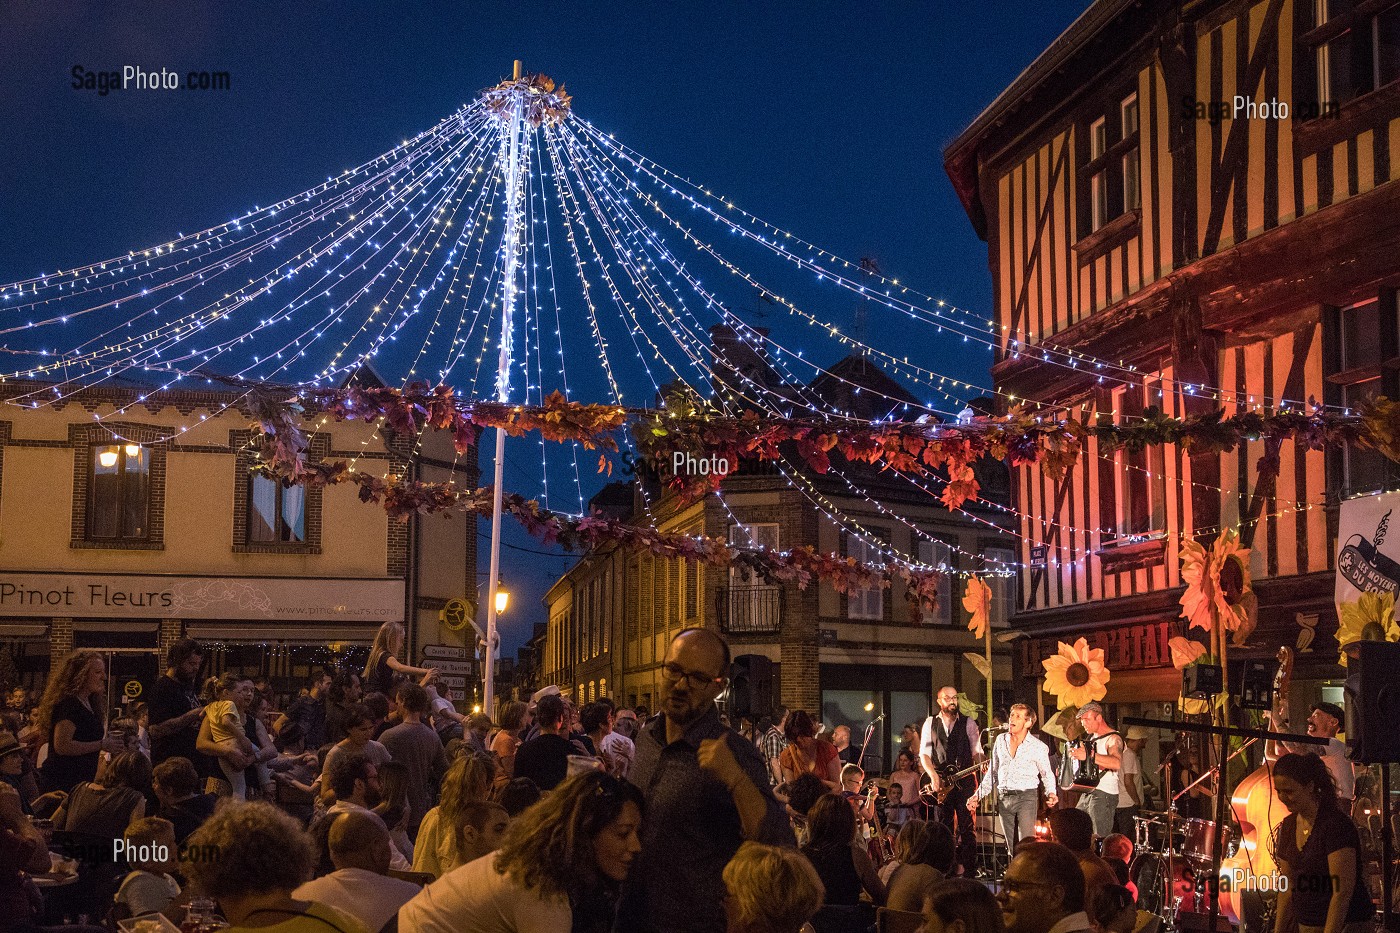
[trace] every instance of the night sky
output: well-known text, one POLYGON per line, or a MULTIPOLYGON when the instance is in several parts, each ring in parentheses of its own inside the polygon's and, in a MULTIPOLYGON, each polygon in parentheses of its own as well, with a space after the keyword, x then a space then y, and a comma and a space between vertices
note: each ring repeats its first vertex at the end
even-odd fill
MULTIPOLYGON (((9 3, 0 8, 0 139, 0 283, 103 258, 196 231, 310 187, 436 123, 510 73, 513 58, 567 83, 577 113, 649 158, 722 192, 743 208, 851 260, 872 256, 886 274, 961 307, 987 313, 991 296, 985 255, 942 169, 941 150, 1084 9, 1087 0, 1002 0, 988 5, 933 2, 606 3, 583 0, 529 4, 470 1, 450 3, 9 3), (129 63, 151 70, 230 72, 230 91, 97 93, 72 89, 72 69, 117 70, 129 63)), ((544 615, 538 600, 570 560, 507 549, 503 560, 516 601, 503 621, 503 648, 510 654, 544 615)), ((985 384, 989 352, 960 344, 944 346, 926 331, 901 331, 904 347, 944 371, 985 384)), ((521 492, 539 483, 538 448, 512 453, 521 492)), ((854 311, 851 296, 837 291, 823 313, 846 322, 854 311)), ((846 351, 807 344, 811 356, 830 363, 846 351)), ((534 541, 512 530, 508 543, 533 550, 534 541)), ((874 319, 875 332, 902 322, 874 319)), ((574 397, 588 400, 586 380, 574 397)))

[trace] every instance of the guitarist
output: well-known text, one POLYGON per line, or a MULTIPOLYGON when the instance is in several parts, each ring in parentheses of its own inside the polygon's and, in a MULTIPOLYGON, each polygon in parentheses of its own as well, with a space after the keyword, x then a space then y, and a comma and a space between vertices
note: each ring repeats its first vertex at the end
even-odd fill
POLYGON ((1119 796, 1119 772, 1121 761, 1122 737, 1105 721, 1102 705, 1091 700, 1081 707, 1076 717, 1085 730, 1085 735, 1069 753, 1079 763, 1075 783, 1086 790, 1077 803, 1077 808, 1088 812, 1093 820, 1095 834, 1101 837, 1111 835, 1119 796))
POLYGON ((976 792, 968 798, 967 808, 974 812, 978 801, 996 789, 998 796, 998 811, 1008 851, 1013 853, 1018 842, 1033 837, 1039 806, 1038 788, 1044 786, 1048 807, 1054 808, 1058 802, 1055 776, 1050 766, 1048 746, 1028 732, 1036 717, 1027 705, 1018 703, 1011 706, 1008 721, 1008 730, 993 742, 991 763, 976 792))
MULTIPOLYGON (((953 686, 944 686, 937 695, 938 712, 925 720, 921 731, 920 757, 923 768, 929 778, 931 790, 936 794, 942 789, 943 775, 966 769, 983 758, 979 727, 974 720, 959 713, 958 694, 953 686)), ((941 804, 935 805, 935 818, 949 829, 957 843, 958 874, 969 874, 975 870, 976 846, 973 815, 967 808, 967 801, 975 786, 975 778, 967 777, 953 786, 941 804)))

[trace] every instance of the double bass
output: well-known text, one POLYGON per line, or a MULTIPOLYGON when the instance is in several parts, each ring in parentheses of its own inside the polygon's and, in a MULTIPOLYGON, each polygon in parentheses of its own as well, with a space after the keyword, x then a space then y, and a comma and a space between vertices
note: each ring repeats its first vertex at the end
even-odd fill
MULTIPOLYGON (((1273 840, 1277 827, 1289 813, 1277 796, 1272 775, 1272 763, 1266 759, 1260 767, 1239 782, 1231 796, 1231 812, 1240 829, 1240 843, 1235 855, 1220 861, 1220 912, 1235 924, 1240 924, 1243 914, 1241 885, 1236 878, 1272 878, 1279 868, 1273 849, 1273 840)), ((1273 683, 1274 699, 1272 726, 1276 728, 1286 720, 1287 698, 1293 663, 1293 651, 1284 645, 1276 655, 1279 666, 1273 683)))

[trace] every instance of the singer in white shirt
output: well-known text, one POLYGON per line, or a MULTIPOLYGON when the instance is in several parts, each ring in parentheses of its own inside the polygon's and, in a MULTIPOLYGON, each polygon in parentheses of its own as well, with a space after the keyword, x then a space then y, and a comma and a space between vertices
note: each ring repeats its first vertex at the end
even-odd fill
POLYGON ((991 763, 974 795, 968 801, 968 810, 975 811, 979 801, 996 789, 998 793, 998 810, 1008 851, 1014 852, 1017 843, 1033 836, 1039 808, 1038 789, 1043 786, 1050 808, 1057 804, 1055 776, 1050 766, 1048 746, 1028 731, 1035 720, 1035 714, 1024 704, 1015 704, 1010 707, 1007 730, 994 741, 991 754, 991 763))

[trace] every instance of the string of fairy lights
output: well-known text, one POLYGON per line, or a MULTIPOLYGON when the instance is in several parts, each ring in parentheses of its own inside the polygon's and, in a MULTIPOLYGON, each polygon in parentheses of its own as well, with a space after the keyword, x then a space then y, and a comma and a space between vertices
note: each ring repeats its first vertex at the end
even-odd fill
MULTIPOLYGON (((261 383, 317 389, 344 383, 371 366, 391 382, 424 381, 469 386, 468 397, 500 395, 538 405, 554 390, 573 400, 584 385, 597 382, 615 405, 650 389, 656 399, 677 388, 729 412, 744 410, 868 425, 907 419, 956 420, 974 395, 996 395, 1053 419, 1067 416, 1066 402, 1019 399, 935 368, 936 351, 919 358, 843 328, 781 283, 782 270, 795 269, 827 290, 893 313, 946 355, 975 346, 1091 374, 1098 383, 1244 404, 1244 395, 1187 383, 1039 340, 1021 344, 996 323, 851 262, 738 208, 732 201, 636 152, 573 113, 521 136, 524 185, 509 185, 509 141, 484 99, 323 184, 193 234, 100 261, 0 286, 0 382, 13 383, 6 402, 35 408, 105 384, 139 386, 129 402, 93 413, 95 423, 117 422, 161 392, 227 381, 240 387, 172 432, 169 441, 230 410, 240 409, 261 383), (920 401, 853 377, 815 350, 747 323, 734 309, 734 287, 778 309, 827 348, 852 355, 940 401, 920 401), (769 372, 749 372, 716 344, 716 328, 769 372), (492 364, 503 340, 513 361, 507 386, 492 364), (777 259, 776 271, 736 255, 747 247, 777 259), (817 385, 853 400, 849 410, 817 385)), ((1031 565, 966 551, 891 508, 852 470, 831 470, 844 492, 835 497, 819 488, 801 464, 783 458, 776 473, 840 531, 859 539, 885 562, 952 575, 1019 573, 1031 565), (935 564, 884 540, 853 508, 907 528, 915 548, 930 541, 935 564)), ((544 507, 578 516, 587 510, 579 443, 551 444, 540 437, 539 496, 544 507), (552 506, 550 474, 578 503, 576 513, 552 506)), ((1004 532, 993 511, 1027 527, 1032 515, 985 499, 959 512, 974 524, 1004 532)), ((918 495, 937 501, 941 479, 897 474, 918 495)), ((1225 490, 1159 471, 1154 477, 1223 494, 1225 490)), ((1089 540, 1113 537, 1118 530, 1063 527, 1089 540)), ((1298 408, 1304 404, 1255 395, 1247 400, 1298 408)), ((722 493, 715 494, 732 520, 747 529, 722 493)), ((654 523, 657 514, 644 488, 644 514, 654 523)))

